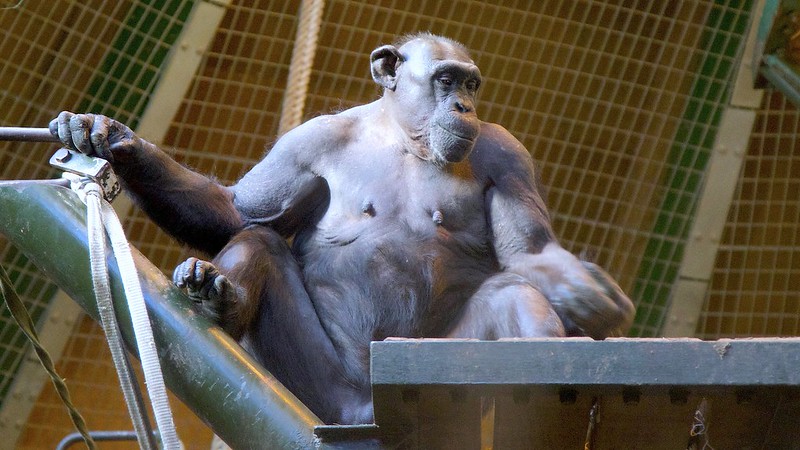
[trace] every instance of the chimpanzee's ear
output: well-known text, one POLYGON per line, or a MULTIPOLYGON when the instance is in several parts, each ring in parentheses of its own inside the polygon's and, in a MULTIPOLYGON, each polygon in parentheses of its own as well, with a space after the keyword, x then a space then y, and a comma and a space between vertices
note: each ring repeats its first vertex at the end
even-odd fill
POLYGON ((394 90, 397 83, 397 77, 396 70, 402 62, 403 59, 398 49, 390 45, 384 45, 374 50, 370 55, 371 63, 371 70, 372 76, 376 83, 390 90, 394 90))

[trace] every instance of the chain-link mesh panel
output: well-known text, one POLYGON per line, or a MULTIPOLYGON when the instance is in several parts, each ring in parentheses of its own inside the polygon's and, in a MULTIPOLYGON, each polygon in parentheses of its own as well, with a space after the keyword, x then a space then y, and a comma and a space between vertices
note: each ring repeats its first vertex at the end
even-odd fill
MULTIPOLYGON (((104 40, 112 40, 114 31, 107 29, 106 20, 121 20, 131 5, 120 2, 98 14, 103 2, 90 2, 79 4, 64 2, 45 3, 33 2, 0 9, 0 53, 4 60, 0 70, 0 120, 3 125, 45 126, 59 108, 74 105, 80 101, 95 70, 95 66, 101 61, 108 46, 90 42, 90 36, 95 35, 104 40), (83 24, 79 29, 72 27, 77 23, 83 24)), ((0 237, 0 264, 7 268, 19 294, 26 302, 34 318, 41 316, 56 289, 45 280, 25 257, 0 237)), ((51 172, 47 164, 53 145, 0 142, 0 179, 27 179, 48 177, 51 172)), ((7 393, 14 374, 27 348, 24 338, 3 306, 0 324, 3 346, 0 352, 0 401, 7 393)))
POLYGON ((688 92, 689 96, 680 122, 665 160, 665 171, 661 177, 661 198, 651 235, 644 250, 643 258, 636 281, 631 293, 638 302, 637 320, 631 333, 638 336, 656 336, 660 333, 671 298, 673 284, 676 280, 697 204, 705 179, 707 167, 722 113, 727 105, 736 69, 739 65, 740 49, 747 27, 751 2, 743 1, 715 1, 709 7, 700 39, 692 59, 692 70, 696 72, 688 92))
MULTIPOLYGON (((234 2, 226 14, 171 127, 162 146, 181 163, 226 183, 232 183, 260 159, 277 132, 282 100, 291 57, 300 1, 263 0, 252 2, 234 2)), ((140 212, 136 212, 126 223, 131 241, 155 264, 168 273, 188 254, 140 212)))
MULTIPOLYGON (((101 326, 85 315, 76 326, 57 366, 60 375, 65 378, 75 405, 84 415, 91 430, 132 430, 131 420, 128 415, 107 344, 101 326)), ((72 425, 54 389, 47 388, 36 400, 36 405, 15 448, 35 450, 54 448, 58 441, 72 431, 72 425)), ((170 394, 170 403, 181 440, 187 449, 207 448, 213 435, 176 397, 170 394)), ((135 441, 116 443, 100 443, 100 449, 131 449, 139 447, 135 441)), ((147 404, 147 390, 143 383, 143 374, 137 362, 134 369, 147 404)), ((153 414, 151 409, 149 415, 152 421, 153 414)))

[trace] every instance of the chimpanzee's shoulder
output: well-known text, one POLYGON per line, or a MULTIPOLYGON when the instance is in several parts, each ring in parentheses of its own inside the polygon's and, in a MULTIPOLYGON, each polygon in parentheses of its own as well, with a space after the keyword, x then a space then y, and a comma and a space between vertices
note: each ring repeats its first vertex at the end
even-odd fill
POLYGON ((488 168, 505 169, 511 166, 517 166, 521 164, 525 166, 531 164, 532 160, 529 152, 519 140, 510 132, 502 126, 497 124, 486 122, 481 122, 481 130, 474 149, 472 157, 473 161, 479 164, 490 166, 488 168))
POLYGON ((292 153, 298 153, 310 157, 324 153, 328 153, 347 146, 353 139, 358 123, 357 119, 339 114, 331 114, 314 117, 292 129, 279 138, 273 150, 280 148, 292 153))

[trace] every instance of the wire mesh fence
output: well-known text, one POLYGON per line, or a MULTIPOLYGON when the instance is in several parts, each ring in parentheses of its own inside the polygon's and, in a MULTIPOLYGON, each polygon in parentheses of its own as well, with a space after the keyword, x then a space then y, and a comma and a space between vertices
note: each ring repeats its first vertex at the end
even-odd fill
MULTIPOLYGON (((45 126, 62 108, 109 114, 135 125, 157 80, 162 64, 194 3, 190 1, 159 1, 15 2, 0 9, 0 53, 2 57, 0 99, 2 125, 45 126)), ((78 406, 93 429, 131 429, 113 370, 101 330, 84 318, 79 322, 57 367, 67 378, 78 406)), ((8 408, 16 402, 35 402, 30 418, 11 415, 14 422, 2 424, 4 430, 21 436, 17 442, 7 439, 4 444, 16 448, 53 448, 63 436, 72 431, 68 418, 49 385, 37 396, 10 399, 5 397, 29 348, 3 306, 0 324, 3 346, 0 353, 0 406, 8 408)), ((15 288, 28 305, 34 317, 42 323, 56 288, 37 271, 30 262, 3 238, 0 242, 0 264, 9 269, 15 288)), ((0 171, 2 179, 34 179, 54 176, 47 163, 54 145, 1 142, 0 147, 0 171)), ((189 433, 210 440, 210 433, 198 419, 184 410, 178 421, 189 433)))
MULTIPOLYGON (((609 270, 638 304, 635 336, 658 336, 670 298, 721 111, 726 102, 753 4, 744 0, 664 2, 659 0, 498 2, 467 0, 424 2, 331 0, 326 2, 305 117, 332 112, 376 99, 380 92, 369 77, 369 51, 406 33, 427 30, 460 40, 469 47, 485 78, 477 107, 482 119, 502 124, 524 143, 537 161, 557 233, 566 249, 585 254, 609 270)), ((135 127, 194 2, 173 0, 64 2, 23 2, 0 9, 0 97, 2 125, 43 125, 61 109, 91 110, 112 115, 135 127)), ((797 334, 800 304, 798 297, 798 198, 796 150, 797 112, 775 92, 766 99, 756 124, 698 333, 702 337, 797 334)), ((180 162, 229 183, 260 159, 276 136, 301 1, 233 0, 161 145, 180 162)), ((129 428, 99 328, 82 318, 67 345, 60 365, 94 428, 129 428)), ((166 273, 191 252, 176 244, 138 211, 124 221, 131 242, 166 273)), ((20 449, 49 447, 71 429, 48 387, 38 397, 30 420, 24 420, 20 449)), ((55 289, 11 246, 0 240, 0 255, 21 294, 38 317, 44 314, 55 289)), ((0 143, 0 179, 19 179, 51 176, 45 162, 51 146, 0 143)), ((0 324, 0 403, 27 348, 3 311, 0 324)), ((183 438, 197 433, 204 442, 211 433, 188 414, 177 424, 183 438)))
POLYGON ((698 328, 698 335, 703 338, 769 336, 800 336, 800 262, 798 257, 800 213, 800 155, 798 137, 800 118, 797 107, 791 104, 778 92, 767 92, 752 132, 749 148, 746 155, 716 261, 712 281, 698 328))

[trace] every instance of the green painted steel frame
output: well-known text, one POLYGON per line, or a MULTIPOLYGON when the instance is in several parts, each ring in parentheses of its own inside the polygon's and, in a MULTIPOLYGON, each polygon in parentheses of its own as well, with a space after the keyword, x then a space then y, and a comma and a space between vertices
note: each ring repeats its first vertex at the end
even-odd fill
POLYGON ((753 66, 757 69, 755 85, 759 88, 765 88, 769 84, 781 92, 795 105, 800 106, 800 67, 788 57, 790 36, 796 33, 797 28, 796 19, 800 13, 800 0, 766 0, 759 28, 753 66))
MULTIPOLYGON (((151 319, 166 383, 172 392, 182 400, 221 437, 234 448, 314 448, 321 444, 314 434, 314 427, 323 424, 272 376, 247 354, 228 335, 194 312, 189 299, 170 282, 160 271, 138 252, 134 250, 134 257, 151 319)), ((72 191, 63 187, 33 185, 0 187, 0 232, 22 251, 54 282, 96 319, 98 315, 90 275, 86 229, 86 208, 72 191)), ((129 345, 134 342, 130 316, 124 302, 116 302, 117 313, 124 338, 129 345)), ((116 299, 124 299, 124 294, 116 261, 109 252, 108 261, 113 294, 116 299)))

